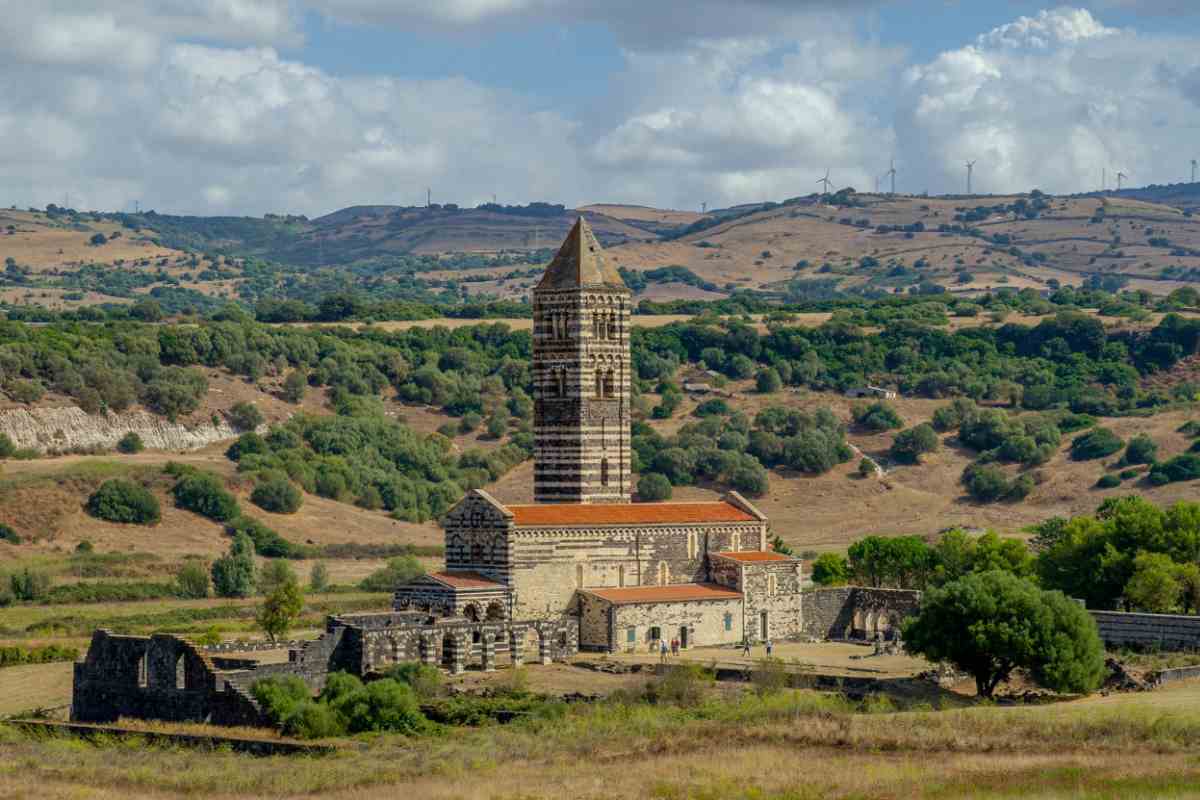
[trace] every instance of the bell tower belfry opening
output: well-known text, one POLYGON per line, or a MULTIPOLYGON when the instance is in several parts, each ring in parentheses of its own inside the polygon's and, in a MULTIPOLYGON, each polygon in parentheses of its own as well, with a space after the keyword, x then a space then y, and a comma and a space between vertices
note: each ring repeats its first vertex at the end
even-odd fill
POLYGON ((630 400, 631 370, 630 333, 631 293, 606 257, 585 219, 579 218, 533 292, 533 368, 535 399, 535 461, 534 498, 536 503, 629 503, 633 482, 630 470, 630 400))

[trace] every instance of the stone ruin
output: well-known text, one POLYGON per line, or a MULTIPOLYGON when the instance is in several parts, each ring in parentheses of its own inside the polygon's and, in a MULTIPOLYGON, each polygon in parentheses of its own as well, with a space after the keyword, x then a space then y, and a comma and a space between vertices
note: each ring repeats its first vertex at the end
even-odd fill
POLYGON ((368 679, 401 662, 418 662, 440 666, 455 675, 474 665, 487 672, 502 664, 517 665, 531 661, 547 664, 576 652, 578 628, 561 619, 514 622, 502 620, 476 621, 462 617, 436 617, 416 612, 388 612, 331 616, 321 637, 289 648, 287 661, 276 663, 249 655, 224 655, 229 645, 218 646, 213 652, 184 637, 167 634, 144 636, 119 635, 106 630, 95 630, 85 660, 75 664, 71 719, 80 722, 112 722, 122 717, 182 722, 259 726, 270 724, 250 690, 255 682, 273 676, 298 676, 315 692, 321 691, 330 672, 343 671, 368 679))

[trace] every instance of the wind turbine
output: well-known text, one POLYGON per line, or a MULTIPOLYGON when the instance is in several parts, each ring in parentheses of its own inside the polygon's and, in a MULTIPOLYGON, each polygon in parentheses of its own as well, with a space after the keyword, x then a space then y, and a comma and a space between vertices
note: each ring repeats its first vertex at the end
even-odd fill
POLYGON ((1191 167, 1192 171, 1191 178, 1191 182, 1196 183, 1198 162, 1197 159, 1191 159, 1191 167))
POLYGON ((1129 177, 1129 176, 1122 172, 1118 170, 1117 177, 1117 190, 1119 193, 1122 189, 1122 184, 1123 180, 1129 177))
POLYGON ((977 161, 965 161, 967 172, 967 194, 968 196, 972 194, 972 184, 973 168, 977 161))
POLYGON ((894 195, 896 191, 895 183, 896 175, 896 171, 894 161, 894 157, 890 163, 890 170, 884 175, 890 176, 890 194, 894 195))
POLYGON ((830 194, 829 189, 830 184, 831 186, 831 181, 829 177, 831 171, 827 168, 824 178, 818 179, 817 183, 823 184, 824 188, 824 194, 826 195, 830 194))

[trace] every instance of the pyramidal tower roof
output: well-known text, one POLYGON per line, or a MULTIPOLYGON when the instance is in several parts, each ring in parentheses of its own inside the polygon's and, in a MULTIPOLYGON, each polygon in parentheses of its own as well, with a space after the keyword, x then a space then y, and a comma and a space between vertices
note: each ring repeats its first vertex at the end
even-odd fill
POLYGON ((625 289, 625 285, 616 269, 610 264, 586 220, 581 216, 577 220, 558 252, 547 268, 541 280, 535 288, 539 290, 548 290, 590 287, 607 287, 625 289))

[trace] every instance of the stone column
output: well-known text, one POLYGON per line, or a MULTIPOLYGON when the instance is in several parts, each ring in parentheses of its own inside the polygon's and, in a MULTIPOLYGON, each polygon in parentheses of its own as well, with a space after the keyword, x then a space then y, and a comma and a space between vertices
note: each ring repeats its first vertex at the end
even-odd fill
POLYGON ((440 639, 433 634, 422 634, 420 638, 420 657, 422 663, 433 666, 438 666, 441 654, 440 639))
POLYGON ((514 667, 521 666, 524 662, 524 654, 523 650, 524 646, 525 631, 522 629, 510 629, 508 634, 511 660, 514 667))
POLYGON ((481 646, 481 658, 482 668, 484 672, 495 672, 495 635, 489 632, 485 632, 482 637, 481 646))
POLYGON ((551 634, 545 631, 540 631, 539 646, 539 654, 542 665, 548 665, 552 663, 552 641, 551 634))
POLYGON ((465 655, 464 651, 469 648, 469 640, 462 636, 455 634, 452 639, 450 671, 452 675, 462 674, 465 670, 465 655))

